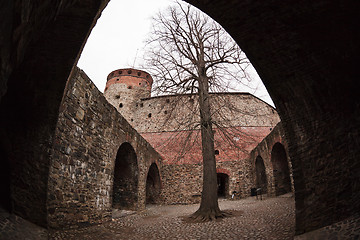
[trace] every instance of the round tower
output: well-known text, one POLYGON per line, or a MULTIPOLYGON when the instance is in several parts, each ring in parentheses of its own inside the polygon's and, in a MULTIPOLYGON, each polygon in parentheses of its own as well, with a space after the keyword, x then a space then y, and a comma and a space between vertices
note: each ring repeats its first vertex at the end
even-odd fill
POLYGON ((113 71, 108 75, 107 80, 106 86, 104 91, 104 95, 108 102, 112 104, 130 123, 132 119, 137 107, 141 104, 140 101, 143 98, 147 98, 151 96, 151 89, 153 80, 150 74, 144 71, 130 68, 120 69, 113 71))

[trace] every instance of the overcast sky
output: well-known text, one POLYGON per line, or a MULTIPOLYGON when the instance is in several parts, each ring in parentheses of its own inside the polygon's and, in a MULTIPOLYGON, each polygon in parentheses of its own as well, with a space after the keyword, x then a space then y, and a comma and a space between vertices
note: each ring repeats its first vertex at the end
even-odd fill
MULTIPOLYGON (((170 0, 134 0, 128 1, 112 0, 104 10, 100 18, 91 33, 84 48, 77 66, 84 70, 100 91, 103 92, 105 87, 107 75, 112 71, 117 69, 131 67, 138 68, 142 61, 142 50, 144 47, 144 41, 148 34, 151 28, 151 19, 158 11, 166 9, 174 1, 170 0)), ((259 86, 255 94, 252 90, 246 89, 242 89, 239 91, 248 91, 253 94, 272 105, 273 103, 255 70, 253 70, 253 77, 259 86)))

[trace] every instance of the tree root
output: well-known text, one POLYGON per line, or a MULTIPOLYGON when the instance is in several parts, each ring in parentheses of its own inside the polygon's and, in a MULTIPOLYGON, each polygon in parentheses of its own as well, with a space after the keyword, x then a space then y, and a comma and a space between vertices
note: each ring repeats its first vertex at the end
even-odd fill
POLYGON ((222 219, 226 217, 231 217, 233 216, 232 213, 223 211, 210 210, 206 211, 201 211, 199 210, 197 211, 188 217, 187 222, 198 223, 206 222, 210 221, 214 221, 222 219))

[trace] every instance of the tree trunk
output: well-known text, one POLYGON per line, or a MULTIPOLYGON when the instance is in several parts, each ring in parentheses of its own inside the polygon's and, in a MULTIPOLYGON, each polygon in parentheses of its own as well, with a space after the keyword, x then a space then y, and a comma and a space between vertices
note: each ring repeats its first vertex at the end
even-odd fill
POLYGON ((218 205, 217 186, 216 163, 214 151, 214 135, 212 127, 211 113, 210 108, 209 90, 208 83, 206 77, 199 78, 199 92, 198 90, 199 98, 201 126, 202 149, 203 161, 203 188, 201 198, 200 208, 191 216, 194 218, 203 221, 214 220, 219 217, 223 217, 223 214, 220 210, 218 205))

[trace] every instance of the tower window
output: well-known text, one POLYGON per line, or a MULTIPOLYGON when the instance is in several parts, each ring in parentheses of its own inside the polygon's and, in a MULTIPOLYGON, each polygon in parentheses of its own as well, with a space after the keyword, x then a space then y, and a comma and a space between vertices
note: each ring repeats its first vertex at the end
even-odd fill
POLYGON ((122 71, 120 69, 119 74, 122 74, 122 71))
POLYGON ((215 155, 219 155, 219 150, 215 150, 215 155))
POLYGON ((167 111, 165 109, 164 114, 167 114, 167 111))
POLYGON ((127 71, 129 75, 130 74, 133 72, 130 70, 127 71))
POLYGON ((116 95, 115 98, 118 99, 120 98, 120 95, 116 95))
POLYGON ((131 89, 132 89, 132 86, 129 86, 126 88, 131 89))
POLYGON ((143 103, 140 103, 140 107, 143 107, 143 103))
POLYGON ((152 115, 150 112, 148 115, 149 119, 152 115))
POLYGON ((123 107, 123 103, 120 103, 119 106, 121 109, 123 107))
POLYGON ((139 85, 141 85, 141 82, 139 82, 139 85))
POLYGON ((138 72, 137 75, 140 76, 141 76, 141 72, 138 72))

